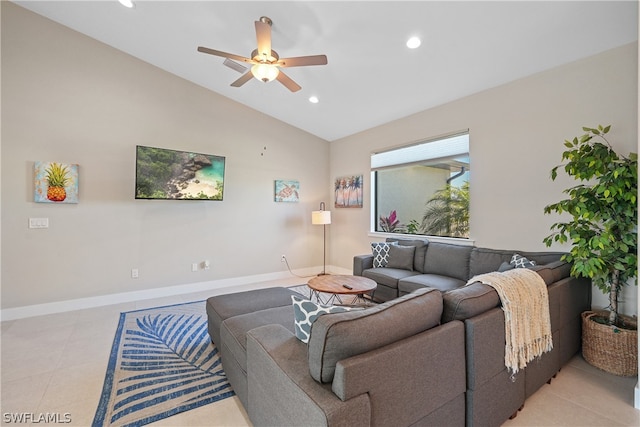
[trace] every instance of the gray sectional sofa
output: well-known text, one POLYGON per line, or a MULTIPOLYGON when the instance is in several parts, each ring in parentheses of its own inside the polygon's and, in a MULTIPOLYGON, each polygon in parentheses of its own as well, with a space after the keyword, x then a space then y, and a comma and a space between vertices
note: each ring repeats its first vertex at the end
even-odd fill
POLYGON ((432 287, 444 292, 463 287, 469 279, 479 274, 511 268, 510 261, 514 254, 518 254, 535 263, 534 270, 540 270, 552 268, 557 269, 556 273, 568 277, 570 269, 569 264, 559 261, 563 253, 555 252, 526 252, 514 250, 500 250, 435 242, 430 242, 424 239, 404 239, 388 238, 386 243, 391 243, 389 257, 384 267, 374 267, 374 255, 370 254, 355 256, 353 262, 353 274, 370 278, 377 282, 378 286, 374 294, 375 301, 386 301, 424 287, 432 287))
POLYGON ((212 297, 207 302, 210 335, 221 351, 223 367, 255 426, 306 425, 356 426, 377 425, 408 426, 412 425, 497 426, 516 414, 527 398, 552 378, 580 348, 580 313, 591 306, 591 285, 589 281, 570 277, 568 264, 560 260, 561 254, 546 252, 516 252, 537 264, 534 268, 547 284, 554 347, 513 376, 504 366, 504 317, 498 295, 494 289, 478 282, 464 286, 469 278, 476 274, 510 268, 514 251, 458 246, 415 240, 396 240, 404 259, 389 259, 391 266, 373 268, 370 255, 354 257, 354 273, 374 278, 379 286, 374 295, 380 304, 364 309, 319 316, 311 328, 309 344, 302 343, 295 335, 291 290, 282 287, 212 297), (413 263, 409 271, 408 255, 413 263))

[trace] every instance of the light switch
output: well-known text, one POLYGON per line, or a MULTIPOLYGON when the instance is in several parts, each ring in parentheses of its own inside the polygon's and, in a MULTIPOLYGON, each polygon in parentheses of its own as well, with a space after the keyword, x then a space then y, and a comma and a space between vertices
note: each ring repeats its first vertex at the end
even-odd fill
POLYGON ((33 229, 38 228, 47 228, 49 227, 49 223, 48 218, 29 218, 29 228, 33 229))

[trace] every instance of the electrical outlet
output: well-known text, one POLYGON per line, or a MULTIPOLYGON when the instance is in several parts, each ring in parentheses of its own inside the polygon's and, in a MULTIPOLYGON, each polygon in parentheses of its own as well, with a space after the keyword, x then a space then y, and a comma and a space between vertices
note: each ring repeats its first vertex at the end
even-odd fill
POLYGON ((29 218, 29 228, 33 229, 36 228, 49 228, 49 219, 47 218, 29 218))
POLYGON ((281 255, 281 262, 284 263, 286 262, 286 257, 283 253, 283 255, 281 255))
POLYGON ((131 278, 136 279, 139 277, 139 270, 136 268, 135 268, 131 270, 131 278))
POLYGON ((197 272, 198 270, 198 263, 192 263, 192 264, 191 268, 192 272, 197 272))

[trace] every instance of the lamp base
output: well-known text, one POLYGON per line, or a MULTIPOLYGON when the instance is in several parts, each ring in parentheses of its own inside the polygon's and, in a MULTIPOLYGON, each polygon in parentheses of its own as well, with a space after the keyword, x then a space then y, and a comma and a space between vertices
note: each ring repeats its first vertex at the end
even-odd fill
POLYGON ((325 272, 321 272, 316 275, 318 276, 328 275, 330 274, 325 272))

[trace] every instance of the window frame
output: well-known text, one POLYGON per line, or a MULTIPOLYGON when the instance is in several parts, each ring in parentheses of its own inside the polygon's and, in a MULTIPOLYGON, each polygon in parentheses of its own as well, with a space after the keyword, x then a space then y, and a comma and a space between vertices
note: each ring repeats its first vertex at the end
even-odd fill
MULTIPOLYGON (((370 223, 368 235, 371 237, 382 238, 392 237, 414 239, 419 238, 424 238, 436 242, 452 243, 465 246, 472 246, 476 243, 472 238, 470 229, 469 231, 469 237, 449 237, 424 234, 415 234, 394 232, 376 231, 379 215, 378 210, 377 189, 378 185, 376 172, 387 168, 407 166, 414 164, 420 164, 423 160, 418 159, 416 160, 381 166, 373 166, 373 159, 375 155, 382 154, 405 149, 424 145, 461 136, 466 136, 467 144, 467 149, 465 153, 469 158, 469 167, 471 162, 470 143, 471 136, 469 129, 462 130, 420 140, 410 143, 374 151, 370 152, 370 195, 371 199, 370 208, 370 223)), ((432 157, 424 160, 428 160, 451 157, 458 154, 451 154, 440 157, 432 157)))

